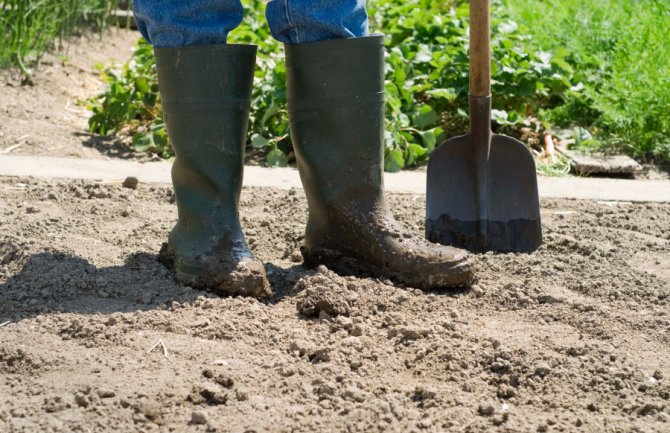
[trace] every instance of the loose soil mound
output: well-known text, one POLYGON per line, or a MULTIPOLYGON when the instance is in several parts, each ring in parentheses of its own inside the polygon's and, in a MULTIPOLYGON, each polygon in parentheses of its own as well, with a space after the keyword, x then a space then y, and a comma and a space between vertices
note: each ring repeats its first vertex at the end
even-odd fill
MULTIPOLYGON (((484 255, 479 257, 479 284, 468 290, 426 293, 365 276, 339 276, 324 268, 308 271, 300 266, 299 246, 306 217, 306 199, 300 190, 244 189, 242 203, 243 226, 253 250, 266 264, 276 295, 267 301, 215 297, 175 283, 156 256, 177 214, 170 188, 141 185, 135 190, 116 185, 3 178, 0 183, 0 325, 0 356, 0 431, 83 431, 354 432, 393 431, 516 432, 521 431, 670 432, 670 204, 601 203, 564 200, 542 201, 546 244, 534 255, 484 255)), ((389 198, 398 218, 411 232, 422 233, 424 197, 397 194, 389 198)))

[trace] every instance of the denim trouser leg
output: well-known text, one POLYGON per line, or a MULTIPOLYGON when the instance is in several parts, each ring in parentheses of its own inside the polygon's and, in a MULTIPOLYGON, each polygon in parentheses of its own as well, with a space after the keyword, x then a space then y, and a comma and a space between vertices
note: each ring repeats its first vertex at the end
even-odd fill
POLYGON ((321 41, 330 39, 360 37, 368 34, 368 17, 366 9, 366 0, 269 0, 266 9, 266 17, 273 37, 281 42, 295 44, 321 41))
POLYGON ((227 33, 239 25, 243 17, 243 8, 240 0, 133 0, 133 11, 138 28, 143 37, 152 45, 156 47, 175 47, 191 45, 222 44, 226 42, 227 33))
MULTIPOLYGON (((149 43, 157 47, 174 47, 190 45, 221 44, 226 42, 227 34, 239 25, 243 16, 243 9, 240 0, 133 0, 133 9, 136 21, 140 32, 149 43)), ((266 10, 266 15, 272 35, 281 42, 294 44, 320 41, 329 39, 365 36, 368 32, 368 16, 365 8, 366 0, 269 0, 266 10)))

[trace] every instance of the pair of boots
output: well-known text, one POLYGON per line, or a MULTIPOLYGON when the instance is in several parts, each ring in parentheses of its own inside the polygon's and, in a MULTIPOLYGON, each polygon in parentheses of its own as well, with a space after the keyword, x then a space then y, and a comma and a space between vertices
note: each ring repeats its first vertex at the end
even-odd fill
MULTIPOLYGON (((383 195, 384 76, 383 36, 374 36, 286 46, 287 78, 290 130, 301 178, 308 199, 309 215, 302 252, 305 266, 312 267, 323 264, 334 270, 353 267, 415 287, 427 289, 470 284, 473 280, 472 261, 465 251, 433 244, 404 232, 389 211, 383 195)), ((264 296, 272 292, 262 263, 254 259, 244 239, 238 216, 238 204, 241 190, 244 152, 257 47, 248 45, 207 45, 155 49, 160 90, 169 135, 176 154, 172 175, 178 206, 178 221, 160 255, 170 263, 178 281, 191 286, 227 295, 264 296)))

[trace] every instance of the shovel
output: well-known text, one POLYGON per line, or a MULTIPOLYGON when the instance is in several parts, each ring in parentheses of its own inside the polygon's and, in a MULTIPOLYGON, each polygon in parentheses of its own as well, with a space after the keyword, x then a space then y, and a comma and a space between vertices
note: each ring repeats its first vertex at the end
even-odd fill
POLYGON ((441 144, 431 155, 428 166, 427 186, 426 236, 429 241, 456 246, 475 252, 493 251, 498 252, 532 252, 542 244, 539 198, 534 160, 528 148, 521 142, 508 136, 493 134, 491 128, 491 58, 490 35, 490 0, 470 0, 470 94, 469 98, 470 120, 470 134, 453 138, 441 144))

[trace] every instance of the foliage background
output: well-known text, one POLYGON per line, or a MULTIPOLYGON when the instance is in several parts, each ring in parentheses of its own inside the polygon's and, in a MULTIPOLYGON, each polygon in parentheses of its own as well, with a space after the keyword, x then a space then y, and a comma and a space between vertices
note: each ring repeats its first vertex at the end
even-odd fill
POLYGON ((623 151, 641 160, 670 161, 670 2, 666 0, 602 0, 592 1, 570 0, 504 0, 503 6, 511 18, 524 24, 519 31, 530 36, 527 41, 530 50, 547 50, 564 59, 574 71, 572 80, 576 88, 562 95, 561 103, 540 115, 549 122, 562 127, 580 126, 587 129, 593 137, 586 136, 584 147, 623 151))
MULTIPOLYGON (((670 4, 664 0, 602 0, 591 2, 572 0, 493 0, 493 55, 494 129, 517 137, 552 129, 579 148, 623 151, 641 160, 670 161, 670 36, 670 4)), ((386 33, 386 87, 387 95, 385 169, 392 171, 424 163, 435 146, 446 138, 467 131, 468 39, 468 1, 456 0, 378 0, 368 2, 372 31, 386 33)), ((125 65, 101 68, 109 89, 85 104, 92 112, 90 127, 95 132, 131 138, 133 148, 167 157, 172 156, 163 122, 151 48, 140 41, 132 59, 125 65)), ((264 17, 263 0, 243 1, 247 13, 243 25, 231 33, 228 41, 260 45, 248 141, 248 145, 261 151, 268 165, 286 165, 293 158, 285 102, 285 73, 282 46, 271 38, 264 17)), ((2 4, 2 22, 6 30, 0 43, 0 61, 3 65, 37 57, 53 40, 72 31, 80 21, 104 23, 116 0, 8 0, 2 4)))

